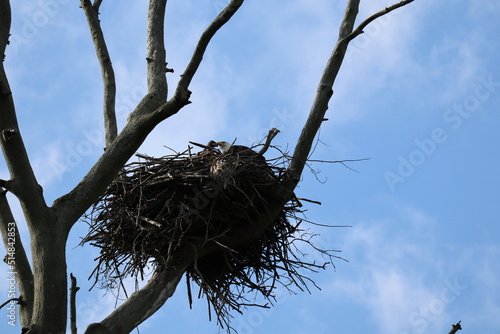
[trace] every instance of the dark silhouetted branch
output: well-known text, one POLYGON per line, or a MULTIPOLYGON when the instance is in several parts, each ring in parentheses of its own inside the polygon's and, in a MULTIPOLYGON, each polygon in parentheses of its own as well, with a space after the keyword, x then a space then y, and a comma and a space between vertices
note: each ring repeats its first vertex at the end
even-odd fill
POLYGON ((77 285, 77 280, 75 276, 74 277, 72 273, 70 273, 71 282, 70 293, 70 321, 71 333, 73 334, 77 334, 76 305, 76 294, 79 289, 80 289, 77 285))
MULTIPOLYGON (((189 63, 181 77, 176 90, 181 92, 188 89, 190 83, 202 60, 207 47, 211 39, 222 26, 227 23, 240 7, 243 3, 243 0, 232 0, 221 12, 202 34, 189 63)), ((184 93, 180 94, 184 96, 184 93)))
POLYGON ((415 0, 405 0, 391 6, 387 7, 384 9, 372 15, 368 18, 365 20, 359 25, 348 35, 339 42, 346 43, 347 43, 359 35, 363 33, 364 28, 369 24, 378 18, 389 13, 394 10, 401 7, 406 5, 414 1, 415 0))
POLYGON ((85 334, 106 333, 129 333, 141 323, 157 311, 173 294, 177 285, 181 278, 187 265, 188 264, 160 272, 155 274, 145 286, 131 295, 128 299, 101 322, 93 324, 86 329, 85 334))
POLYGON ((455 334, 458 330, 462 330, 461 323, 460 325, 461 321, 457 322, 456 324, 452 324, 452 328, 448 334, 455 334))
POLYGON ((319 83, 314 101, 311 108, 309 116, 304 126, 297 142, 289 169, 290 182, 286 187, 293 189, 299 181, 301 174, 309 156, 314 139, 322 123, 325 119, 325 114, 328 108, 328 104, 333 94, 333 85, 342 64, 349 42, 364 31, 362 29, 377 18, 386 14, 413 1, 413 0, 403 1, 395 5, 389 7, 371 16, 355 29, 354 26, 358 12, 360 0, 349 0, 346 9, 339 31, 339 36, 336 44, 327 63, 319 83))
POLYGON ((258 153, 260 155, 264 155, 267 150, 268 150, 270 146, 272 141, 280 131, 278 129, 274 128, 270 129, 266 138, 266 141, 264 145, 260 150, 258 153))

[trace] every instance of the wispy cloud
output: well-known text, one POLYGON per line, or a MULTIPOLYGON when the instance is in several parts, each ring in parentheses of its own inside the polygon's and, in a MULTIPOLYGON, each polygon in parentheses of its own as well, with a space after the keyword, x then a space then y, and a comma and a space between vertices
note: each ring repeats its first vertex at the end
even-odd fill
POLYGON ((357 225, 346 240, 345 251, 351 261, 350 266, 345 266, 343 270, 345 278, 337 279, 333 276, 334 282, 329 289, 337 303, 349 302, 357 304, 370 313, 371 319, 377 326, 375 333, 401 334, 406 333, 419 333, 431 329, 447 327, 452 319, 450 312, 450 305, 460 299, 468 287, 465 277, 458 272, 454 266, 448 267, 444 263, 446 256, 440 253, 436 238, 427 238, 432 235, 433 225, 438 223, 422 211, 415 208, 408 207, 400 212, 396 221, 389 220, 369 221, 357 225))

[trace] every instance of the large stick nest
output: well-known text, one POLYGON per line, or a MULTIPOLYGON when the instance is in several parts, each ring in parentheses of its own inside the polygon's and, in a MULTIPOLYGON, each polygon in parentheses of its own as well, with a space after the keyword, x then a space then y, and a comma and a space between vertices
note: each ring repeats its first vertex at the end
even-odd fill
MULTIPOLYGON (((139 155, 139 161, 127 164, 92 208, 91 213, 85 217, 91 228, 83 242, 99 247, 98 263, 92 274, 101 287, 117 288, 124 277, 132 276, 142 280, 145 273, 166 268, 170 265, 177 251, 187 246, 197 248, 210 243, 217 245, 216 250, 194 260, 186 272, 187 281, 196 283, 200 288, 200 295, 205 295, 216 313, 220 324, 228 324, 229 311, 250 304, 246 296, 250 292, 257 292, 270 299, 276 282, 288 287, 293 284, 302 290, 308 278, 298 271, 304 268, 312 271, 325 265, 303 262, 297 255, 296 240, 303 241, 310 244, 310 235, 299 229, 300 221, 296 218, 300 211, 300 204, 295 197, 284 206, 271 224, 250 240, 228 246, 217 241, 232 231, 255 222, 267 209, 285 174, 284 156, 269 162, 252 150, 221 152, 216 149, 208 148, 193 155, 190 150, 158 158, 139 155)), ((332 256, 331 252, 318 250, 328 256, 332 256)), ((191 303, 191 289, 188 296, 191 303)))

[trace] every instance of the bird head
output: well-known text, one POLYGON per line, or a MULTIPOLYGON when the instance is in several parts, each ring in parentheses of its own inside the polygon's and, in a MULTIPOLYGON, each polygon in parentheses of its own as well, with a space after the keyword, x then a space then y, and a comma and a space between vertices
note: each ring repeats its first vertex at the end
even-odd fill
POLYGON ((232 145, 228 142, 224 141, 221 141, 217 142, 217 143, 223 153, 227 153, 231 147, 232 145))
POLYGON ((213 140, 210 140, 207 145, 206 147, 210 149, 212 149, 218 146, 219 146, 218 143, 213 140))

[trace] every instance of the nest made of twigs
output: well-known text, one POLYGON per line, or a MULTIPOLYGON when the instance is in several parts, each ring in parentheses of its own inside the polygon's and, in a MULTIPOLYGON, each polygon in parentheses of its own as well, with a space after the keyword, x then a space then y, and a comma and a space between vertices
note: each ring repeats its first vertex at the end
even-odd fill
MULTIPOLYGON (((139 155, 140 161, 127 164, 96 203, 86 219, 90 226, 90 231, 83 241, 101 248, 93 274, 96 283, 108 288, 117 287, 123 278, 131 275, 142 280, 145 272, 167 268, 179 250, 186 246, 202 248, 207 243, 217 244, 219 238, 243 226, 251 226, 268 207, 285 174, 283 158, 270 162, 252 150, 223 153, 211 147, 195 154, 190 149, 184 152, 157 158, 139 155)), ((240 310, 241 306, 250 305, 245 295, 249 292, 258 292, 267 298, 271 297, 275 284, 304 286, 306 277, 297 271, 302 268, 313 270, 324 265, 303 262, 294 252, 293 240, 310 241, 297 236, 300 220, 296 220, 301 204, 293 198, 260 234, 240 244, 236 242, 229 247, 219 242, 216 250, 194 260, 186 269, 186 280, 195 282, 200 288, 200 294, 205 295, 218 316, 218 322, 228 324, 229 309, 240 310)), ((188 296, 191 303, 191 289, 188 296)))

